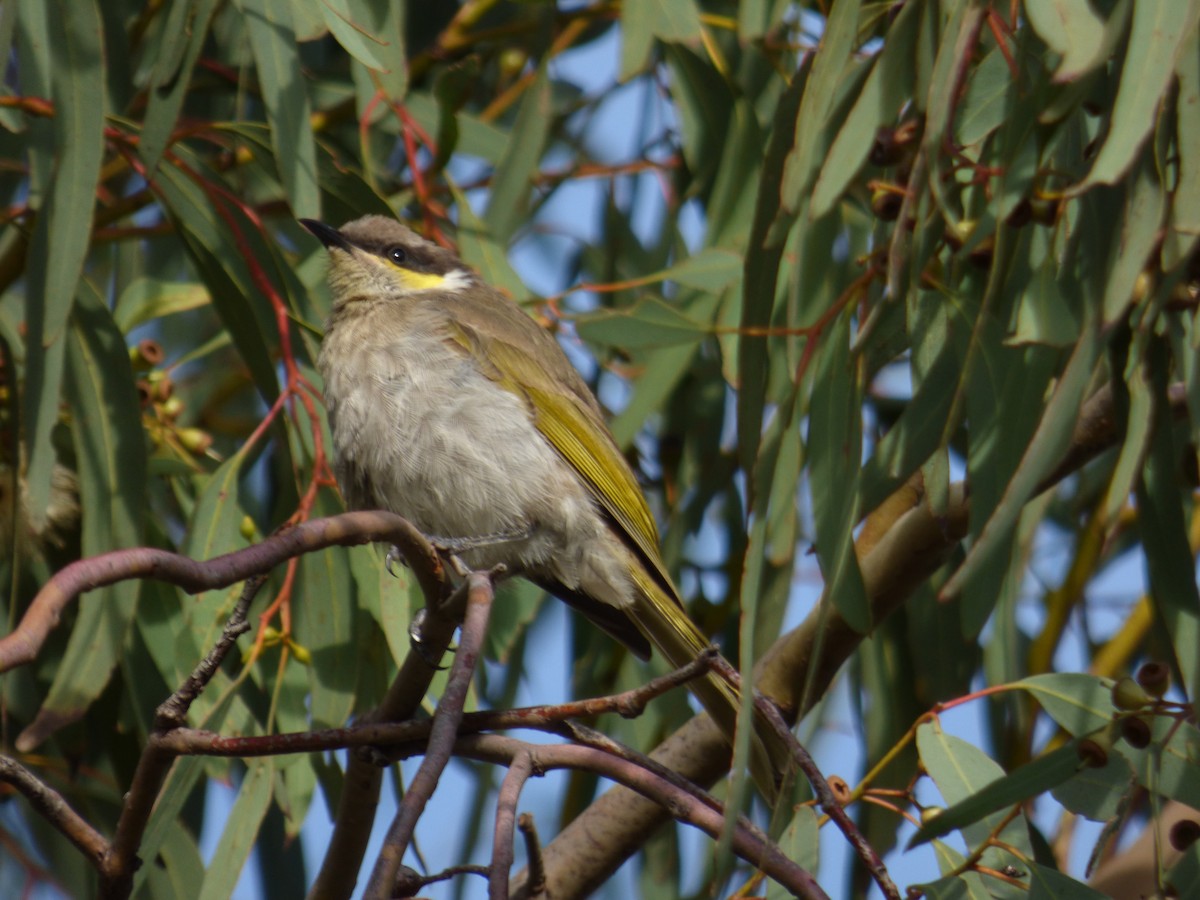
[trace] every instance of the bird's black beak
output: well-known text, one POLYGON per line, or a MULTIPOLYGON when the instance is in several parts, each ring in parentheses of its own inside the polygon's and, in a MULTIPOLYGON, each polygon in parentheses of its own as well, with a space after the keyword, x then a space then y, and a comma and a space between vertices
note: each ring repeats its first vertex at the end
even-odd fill
POLYGON ((317 220, 311 219, 300 219, 301 224, 308 230, 328 249, 336 248, 346 251, 351 251, 351 245, 337 229, 317 220))

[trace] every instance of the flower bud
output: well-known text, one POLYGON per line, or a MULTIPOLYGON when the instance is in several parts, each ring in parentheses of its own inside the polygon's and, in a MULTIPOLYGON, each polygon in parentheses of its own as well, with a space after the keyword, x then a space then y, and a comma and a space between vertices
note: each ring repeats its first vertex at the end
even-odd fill
POLYGON ((1155 698, 1163 698, 1170 685, 1170 668, 1163 662, 1148 662, 1141 666, 1136 675, 1136 680, 1147 693, 1155 698))
POLYGON ((1145 689, 1132 678, 1124 677, 1114 684, 1111 694, 1113 704, 1117 709, 1126 710, 1137 710, 1149 705, 1152 699, 1145 689))

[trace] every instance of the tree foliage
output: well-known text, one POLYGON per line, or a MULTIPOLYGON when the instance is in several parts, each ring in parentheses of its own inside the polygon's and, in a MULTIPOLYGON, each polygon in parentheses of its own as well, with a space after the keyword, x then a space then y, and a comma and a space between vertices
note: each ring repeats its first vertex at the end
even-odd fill
MULTIPOLYGON (((295 220, 395 213, 456 246, 465 260, 555 330, 598 390, 664 524, 664 551, 702 628, 813 738, 853 716, 860 772, 820 756, 866 844, 930 896, 1094 896, 1079 857, 1109 858, 1120 834, 1158 829, 1200 804, 1194 700, 1200 687, 1196 444, 1200 433, 1200 1, 974 0, 521 3, 340 0, 11 0, 0 5, 0 42, 10 62, 0 102, 0 332, 5 604, 0 881, 84 894, 224 897, 255 848, 266 895, 295 896, 315 880, 294 841, 315 805, 338 811, 317 892, 348 896, 362 852, 380 772, 366 757, 319 751, 374 742, 421 754, 413 735, 320 732, 418 711, 409 634, 415 609, 447 592, 420 539, 389 518, 338 519, 315 359, 327 304, 323 253, 295 220), (160 708, 222 639, 239 597, 251 604, 249 637, 206 669, 184 705, 160 708), (249 741, 223 753, 169 735, 183 726, 249 741), (404 545, 414 568, 392 578, 368 537, 404 545), (797 625, 796 575, 820 571, 821 598, 797 625), (956 733, 944 713, 966 703, 979 713, 980 728, 956 733), (210 781, 234 784, 232 808, 214 808, 210 781), (290 734, 309 734, 311 753, 283 753, 290 734), (198 850, 204 830, 220 835, 212 864, 198 850)), ((593 891, 639 848, 645 896, 741 884, 755 869, 719 850, 686 851, 662 807, 598 785, 581 752, 543 817, 544 863, 555 897, 593 891), (580 834, 608 836, 580 858, 580 834)), ((457 691, 468 709, 508 709, 520 689, 539 701, 547 652, 571 646, 571 697, 612 695, 654 675, 585 623, 562 619, 528 584, 502 585, 483 648, 492 661, 470 688, 433 672, 426 707, 457 691)), ((702 786, 726 772, 728 757, 675 690, 629 722, 609 713, 592 724, 643 751, 683 724, 680 741, 706 749, 697 768, 662 757, 702 786)), ((479 765, 461 803, 438 794, 427 811, 463 862, 512 859, 485 850, 501 767, 479 765)), ((781 855, 807 870, 846 836, 819 821, 806 783, 773 813, 750 806, 781 855)), ((1200 860, 1185 823, 1169 833, 1183 854, 1133 856, 1140 892, 1195 886, 1200 860)), ((864 894, 871 852, 839 871, 821 870, 826 892, 864 894)), ((504 746, 478 737, 453 751, 496 762, 504 746)), ((747 786, 737 777, 721 796, 743 808, 747 786)), ((453 624, 435 622, 426 636, 444 646, 453 624)))

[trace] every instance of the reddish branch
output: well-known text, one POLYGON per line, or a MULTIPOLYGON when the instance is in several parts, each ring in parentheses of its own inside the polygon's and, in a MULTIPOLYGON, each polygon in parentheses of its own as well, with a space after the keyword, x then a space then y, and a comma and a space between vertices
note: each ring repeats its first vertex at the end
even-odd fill
MULTIPOLYGON (((714 807, 661 778, 647 768, 595 748, 570 745, 532 745, 510 737, 494 735, 461 737, 454 747, 458 755, 494 764, 511 765, 521 754, 529 754, 535 771, 542 772, 565 768, 589 772, 619 783, 668 810, 677 821, 696 827, 717 840, 724 826, 724 813, 719 804, 714 807)), ((739 818, 737 827, 733 830, 732 847, 737 856, 762 871, 799 898, 828 898, 813 876, 790 860, 755 827, 743 818, 739 818)))
POLYGON ((157 548, 142 547, 110 552, 72 563, 58 572, 41 588, 15 630, 0 639, 0 673, 33 661, 66 607, 85 591, 140 577, 172 584, 189 593, 227 587, 297 556, 332 546, 384 542, 400 546, 422 587, 437 597, 441 582, 441 565, 434 550, 420 533, 401 517, 385 512, 354 512, 292 526, 253 546, 203 562, 157 548))
MULTIPOLYGON (((223 736, 214 732, 180 727, 161 738, 160 746, 176 754, 247 758, 293 753, 326 752, 350 748, 399 747, 409 744, 422 744, 428 737, 432 721, 364 721, 350 727, 256 736, 223 736)), ((554 705, 467 713, 460 719, 459 734, 468 734, 519 728, 543 731, 590 743, 592 738, 577 725, 562 727, 569 720, 593 717, 608 713, 629 717, 638 715, 649 701, 710 670, 711 651, 684 667, 656 678, 637 688, 614 695, 554 705)))
POLYGON ((445 690, 435 713, 425 757, 407 790, 386 837, 364 896, 373 900, 385 900, 393 896, 393 887, 404 855, 410 843, 418 821, 453 753, 454 745, 470 685, 483 643, 490 614, 494 585, 490 575, 474 572, 468 576, 467 605, 460 641, 445 690))

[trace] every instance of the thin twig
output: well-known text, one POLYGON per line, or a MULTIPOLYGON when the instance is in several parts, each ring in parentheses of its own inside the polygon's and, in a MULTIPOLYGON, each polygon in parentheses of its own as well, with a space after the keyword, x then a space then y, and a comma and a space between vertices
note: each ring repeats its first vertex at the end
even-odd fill
POLYGON ((395 897, 415 897, 420 889, 430 884, 448 880, 457 876, 466 874, 479 875, 486 878, 489 873, 488 867, 480 865, 462 865, 448 868, 433 874, 423 875, 408 866, 402 866, 397 877, 395 897))
MULTIPOLYGON (((325 752, 353 748, 393 748, 411 744, 424 746, 432 724, 430 720, 418 720, 388 721, 382 721, 372 714, 360 718, 353 726, 297 732, 244 736, 225 736, 208 730, 179 727, 159 739, 160 746, 174 754, 238 758, 249 758, 295 753, 325 752)), ((459 725, 459 734, 466 734, 520 728, 542 731, 600 747, 599 733, 574 723, 567 728, 562 725, 569 720, 611 713, 629 716, 636 710, 641 710, 649 700, 709 671, 709 650, 691 663, 631 690, 612 695, 558 704, 465 713, 459 725)), ((621 755, 632 751, 604 737, 608 744, 602 748, 621 755)), ((641 757, 647 766, 660 768, 666 777, 677 776, 669 768, 661 767, 648 757, 641 757)), ((420 679, 401 677, 396 681, 409 685, 420 679)), ((406 750, 393 756, 398 759, 412 755, 406 750)), ((679 779, 682 787, 691 784, 685 779, 679 779)), ((422 632, 421 644, 425 643, 428 633, 422 632)), ((424 666, 429 672, 431 663, 425 659, 424 666)))
POLYGON ((521 814, 518 819, 518 828, 523 836, 526 848, 528 879, 528 889, 531 895, 535 897, 543 894, 546 887, 544 862, 541 851, 541 845, 534 818, 531 813, 526 812, 521 814))
POLYGON ((468 579, 467 607, 458 647, 444 693, 438 704, 430 734, 428 751, 401 802, 384 842, 364 896, 370 900, 386 900, 391 897, 396 876, 416 825, 451 756, 469 687, 486 632, 493 595, 491 574, 474 572, 468 579))
POLYGON ((514 858, 514 828, 516 820, 516 807, 525 784, 533 773, 533 757, 526 751, 517 755, 509 766, 498 793, 493 840, 493 850, 489 876, 489 900, 507 900, 509 893, 509 877, 514 858))
POLYGON ((209 683, 230 651, 235 645, 238 637, 251 629, 246 617, 250 603, 267 581, 267 575, 261 574, 248 579, 217 643, 189 675, 180 688, 158 707, 155 719, 156 731, 167 732, 185 725, 190 706, 209 683))
POLYGON ((264 574, 247 580, 218 642, 172 695, 156 710, 155 725, 140 758, 124 802, 112 842, 104 856, 101 871, 101 896, 107 898, 125 898, 131 893, 134 873, 140 864, 138 853, 146 828, 164 782, 176 755, 163 747, 159 739, 172 731, 185 721, 189 706, 211 679, 240 634, 247 630, 246 619, 250 603, 267 580, 264 574))
MULTIPOLYGON (((339 900, 352 895, 373 828, 382 781, 382 769, 367 754, 350 754, 344 775, 331 837, 319 871, 308 896, 312 900, 339 900)), ((379 723, 404 722, 416 714, 438 669, 438 662, 449 645, 459 622, 447 614, 446 592, 450 589, 449 581, 439 580, 422 584, 426 607, 409 651, 381 704, 374 710, 359 719, 360 726, 370 727, 379 723)), ((444 571, 439 566, 438 577, 444 577, 444 571)))
POLYGON ((105 838, 74 810, 61 795, 44 783, 26 768, 12 758, 0 755, 0 781, 10 785, 24 796, 38 813, 73 844, 91 864, 99 868, 108 846, 105 838))
MULTIPOLYGON (((885 896, 892 900, 901 900, 900 892, 890 877, 880 856, 854 823, 838 800, 816 763, 785 722, 777 706, 765 697, 756 691, 753 699, 756 708, 787 743, 794 759, 809 782, 823 810, 841 831, 871 874, 885 896)), ((729 679, 737 679, 738 674, 727 661, 718 657, 711 662, 713 669, 729 679)))

